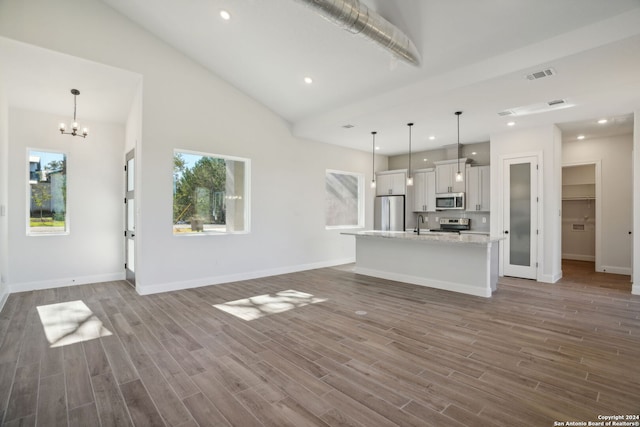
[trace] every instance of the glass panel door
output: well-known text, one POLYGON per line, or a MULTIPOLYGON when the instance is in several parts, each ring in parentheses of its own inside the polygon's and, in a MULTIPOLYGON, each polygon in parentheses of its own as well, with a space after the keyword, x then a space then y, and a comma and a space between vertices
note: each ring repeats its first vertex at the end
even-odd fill
POLYGON ((510 164, 510 192, 509 196, 510 200, 510 226, 508 238, 510 242, 510 263, 514 265, 527 266, 531 265, 531 175, 531 163, 510 164))
POLYGON ((125 201, 125 230, 124 234, 125 238, 125 276, 127 281, 135 287, 135 225, 136 221, 135 208, 135 165, 134 150, 131 150, 126 156, 126 161, 125 172, 126 176, 125 201))
POLYGON ((503 197, 504 205, 503 215, 504 251, 504 275, 532 279, 537 279, 537 157, 533 156, 505 159, 503 165, 504 180, 505 184, 503 197))

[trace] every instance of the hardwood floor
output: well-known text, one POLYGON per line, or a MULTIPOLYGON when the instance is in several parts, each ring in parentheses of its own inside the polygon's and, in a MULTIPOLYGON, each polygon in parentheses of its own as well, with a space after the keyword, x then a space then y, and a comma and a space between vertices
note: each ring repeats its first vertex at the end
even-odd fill
MULTIPOLYGON (((356 275, 347 268, 325 269, 148 296, 138 296, 124 281, 12 294, 0 314, 0 419, 3 425, 82 426, 361 426, 553 426, 555 421, 598 421, 598 415, 640 414, 640 297, 630 295, 629 276, 588 273, 584 265, 571 262, 564 266, 565 278, 553 285, 502 277, 493 298, 485 299, 356 275), (111 335, 59 347, 49 347, 36 306, 82 300, 111 335), (213 305, 290 289, 328 300, 248 321, 217 309, 213 305)), ((65 337, 80 332, 82 320, 65 337)))

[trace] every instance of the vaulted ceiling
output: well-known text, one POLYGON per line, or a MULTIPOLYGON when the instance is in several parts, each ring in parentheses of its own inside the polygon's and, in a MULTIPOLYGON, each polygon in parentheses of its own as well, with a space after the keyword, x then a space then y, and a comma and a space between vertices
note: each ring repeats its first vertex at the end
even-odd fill
MULTIPOLYGON (((413 122, 413 149, 424 150, 456 143, 455 111, 461 110, 461 142, 468 143, 487 141, 490 134, 508 130, 506 123, 513 120, 518 128, 556 123, 568 134, 604 132, 594 119, 610 118, 607 133, 630 132, 632 121, 630 113, 640 107, 640 0, 559 0, 549 1, 517 0, 359 0, 404 32, 415 44, 422 58, 419 66, 409 65, 360 35, 351 34, 319 16, 315 11, 297 0, 101 0, 281 116, 298 137, 369 151, 372 130, 376 130, 381 155, 407 152, 407 122, 413 122), (559 99, 572 107, 516 117, 500 117, 499 111, 538 104, 559 99), (525 75, 550 67, 556 75, 529 81, 525 75), (231 20, 220 19, 221 9, 230 12, 231 20), (306 76, 313 78, 313 84, 303 83, 306 76)), ((124 76, 129 93, 135 84, 136 76, 124 76)))

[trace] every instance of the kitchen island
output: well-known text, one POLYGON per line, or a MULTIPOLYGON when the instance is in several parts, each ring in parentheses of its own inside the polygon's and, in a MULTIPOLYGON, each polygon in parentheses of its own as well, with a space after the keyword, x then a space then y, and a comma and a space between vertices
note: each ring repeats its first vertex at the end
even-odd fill
POLYGON ((419 235, 413 232, 362 231, 358 232, 345 232, 341 234, 356 236, 356 267, 354 271, 359 274, 484 297, 490 297, 496 289, 498 276, 498 262, 499 242, 503 238, 494 238, 486 235, 474 234, 436 233, 427 232, 419 235))

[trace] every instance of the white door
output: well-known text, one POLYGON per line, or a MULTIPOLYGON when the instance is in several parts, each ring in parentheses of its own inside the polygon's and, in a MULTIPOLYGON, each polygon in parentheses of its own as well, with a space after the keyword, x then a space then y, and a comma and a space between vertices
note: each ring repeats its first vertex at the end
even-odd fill
POLYGON ((506 159, 503 162, 504 184, 503 204, 504 262, 504 275, 532 279, 537 279, 537 238, 538 210, 537 205, 538 193, 537 189, 538 175, 538 162, 535 156, 506 159))

